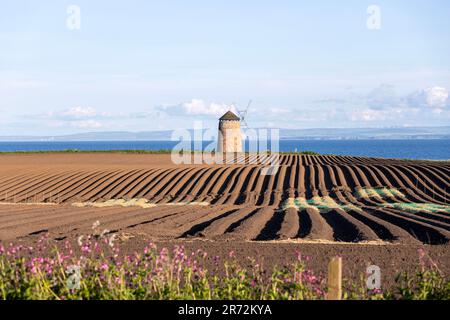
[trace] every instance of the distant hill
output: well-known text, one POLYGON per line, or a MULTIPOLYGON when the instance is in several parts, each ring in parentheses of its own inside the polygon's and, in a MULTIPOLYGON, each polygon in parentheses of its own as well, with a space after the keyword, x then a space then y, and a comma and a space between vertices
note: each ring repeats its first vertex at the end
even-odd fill
MULTIPOLYGON (((338 128, 299 129, 280 129, 280 138, 287 140, 333 140, 378 139, 450 139, 450 126, 444 127, 416 127, 394 128, 352 128, 348 129, 338 128)), ((91 132, 67 135, 53 136, 0 136, 0 141, 158 141, 171 140, 172 131, 168 130, 164 131, 128 132, 125 131, 111 132, 91 132)))
POLYGON ((354 139, 450 139, 450 126, 444 127, 416 127, 394 128, 370 128, 332 129, 298 129, 290 130, 288 129, 280 131, 280 137, 283 139, 322 139, 326 140, 337 139, 345 139, 349 140, 354 139))

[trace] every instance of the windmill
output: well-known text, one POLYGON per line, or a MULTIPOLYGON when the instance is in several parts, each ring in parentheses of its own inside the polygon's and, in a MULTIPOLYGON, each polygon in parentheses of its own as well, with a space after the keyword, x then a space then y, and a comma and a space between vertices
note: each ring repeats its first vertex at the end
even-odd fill
POLYGON ((252 100, 250 100, 247 106, 244 110, 236 110, 240 118, 241 122, 242 123, 244 128, 248 128, 248 125, 246 121, 247 115, 249 108, 252 103, 252 100))

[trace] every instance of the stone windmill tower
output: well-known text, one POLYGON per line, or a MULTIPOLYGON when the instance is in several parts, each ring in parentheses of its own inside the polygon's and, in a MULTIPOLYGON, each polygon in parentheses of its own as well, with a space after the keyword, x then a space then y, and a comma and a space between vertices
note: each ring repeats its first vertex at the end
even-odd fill
POLYGON ((240 119, 237 115, 230 111, 227 111, 219 120, 219 132, 218 145, 217 152, 222 153, 229 153, 242 152, 242 140, 240 119))

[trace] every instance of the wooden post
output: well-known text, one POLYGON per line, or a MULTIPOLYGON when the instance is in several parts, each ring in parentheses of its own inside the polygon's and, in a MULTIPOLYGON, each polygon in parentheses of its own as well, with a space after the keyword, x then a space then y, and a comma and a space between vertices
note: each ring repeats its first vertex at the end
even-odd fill
POLYGON ((335 257, 331 259, 331 260, 328 266, 328 279, 327 286, 328 284, 327 300, 342 300, 342 257, 335 257))

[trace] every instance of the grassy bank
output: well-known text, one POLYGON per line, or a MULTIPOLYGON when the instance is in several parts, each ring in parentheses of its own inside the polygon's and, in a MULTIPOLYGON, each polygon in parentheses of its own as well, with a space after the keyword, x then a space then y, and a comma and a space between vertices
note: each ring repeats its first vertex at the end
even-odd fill
POLYGON ((4 152, 0 152, 0 155, 23 154, 73 154, 106 153, 112 153, 135 154, 169 154, 173 151, 169 149, 151 150, 87 150, 69 149, 64 150, 44 151, 18 151, 4 152))
MULTIPOLYGON (((112 153, 135 154, 170 154, 174 151, 170 149, 148 150, 88 150, 68 149, 63 150, 58 150, 50 151, 52 150, 44 151, 14 151, 0 152, 0 156, 2 154, 53 154, 88 153, 112 153)), ((319 155, 321 154, 311 151, 303 151, 299 152, 279 152, 280 155, 289 154, 312 155, 319 155)), ((177 152, 192 153, 199 153, 202 151, 181 150, 177 152)), ((245 152, 245 154, 251 154, 253 153, 245 152)))
MULTIPOLYGON (((114 245, 114 236, 109 236, 106 231, 78 239, 78 247, 74 248, 67 241, 63 249, 54 251, 50 254, 45 254, 48 250, 45 237, 40 239, 35 247, 15 246, 11 244, 6 247, 0 246, 0 299, 46 299, 59 300, 82 299, 215 299, 252 299, 259 300, 284 299, 288 300, 319 299, 326 299, 326 282, 324 278, 315 274, 307 268, 308 258, 298 254, 294 262, 288 267, 265 270, 257 259, 249 258, 251 267, 243 267, 243 262, 237 260, 231 251, 225 260, 218 257, 209 257, 204 251, 188 252, 181 246, 175 246, 172 250, 157 247, 151 243, 141 252, 123 256, 118 247, 114 245), (206 259, 213 259, 215 267, 210 270, 205 269, 206 259)), ((397 285, 394 290, 386 292, 379 290, 367 290, 364 281, 358 284, 347 283, 343 299, 450 299, 450 283, 441 275, 437 266, 422 252, 420 257, 422 262, 415 275, 400 274, 397 279, 397 285)))

